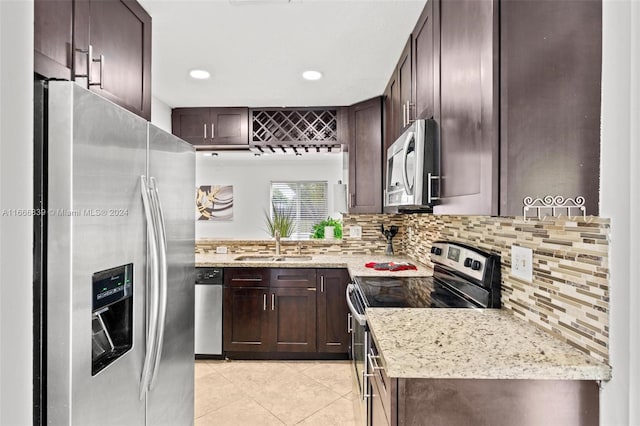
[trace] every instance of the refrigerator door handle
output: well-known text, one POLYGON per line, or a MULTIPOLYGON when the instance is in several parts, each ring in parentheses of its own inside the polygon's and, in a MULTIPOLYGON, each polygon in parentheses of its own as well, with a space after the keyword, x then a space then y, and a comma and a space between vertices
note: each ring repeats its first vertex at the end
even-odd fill
POLYGON ((167 238, 163 211, 159 193, 155 178, 150 176, 150 187, 152 204, 155 209, 155 213, 157 221, 159 238, 158 240, 159 266, 159 300, 158 323, 156 342, 156 353, 154 359, 154 364, 149 385, 149 389, 153 388, 159 369, 164 339, 166 313, 167 307, 168 281, 167 246, 167 238))
POLYGON ((149 240, 150 254, 150 272, 148 301, 147 305, 148 313, 148 332, 146 342, 146 351, 140 384, 139 395, 140 399, 143 399, 149 387, 150 378, 156 351, 157 340, 156 339, 158 323, 159 293, 159 282, 158 278, 159 272, 158 236, 156 219, 153 214, 152 209, 152 202, 148 184, 145 176, 141 176, 140 180, 143 205, 147 226, 147 235, 149 240))

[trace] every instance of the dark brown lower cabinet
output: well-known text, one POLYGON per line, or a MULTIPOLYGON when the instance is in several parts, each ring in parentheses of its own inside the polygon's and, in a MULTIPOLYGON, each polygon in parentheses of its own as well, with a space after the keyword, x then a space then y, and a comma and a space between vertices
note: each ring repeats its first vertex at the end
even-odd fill
POLYGON ((224 350, 231 351, 265 352, 271 350, 270 331, 268 324, 269 311, 267 307, 269 295, 269 288, 224 287, 223 324, 224 328, 223 337, 224 350))
POLYGON ((343 269, 285 268, 224 268, 223 351, 232 357, 256 357, 265 359, 283 357, 312 359, 316 357, 331 359, 343 359, 348 356, 350 339, 345 292, 349 279, 348 271, 343 269))
POLYGON ((346 288, 350 280, 349 272, 345 269, 317 269, 317 330, 318 352, 343 353, 349 352, 350 336, 348 329, 348 317, 349 311, 346 301, 346 288))
POLYGON ((272 350, 278 352, 316 352, 316 290, 314 286, 309 288, 272 288, 270 292, 271 306, 269 322, 270 336, 273 346, 272 350))

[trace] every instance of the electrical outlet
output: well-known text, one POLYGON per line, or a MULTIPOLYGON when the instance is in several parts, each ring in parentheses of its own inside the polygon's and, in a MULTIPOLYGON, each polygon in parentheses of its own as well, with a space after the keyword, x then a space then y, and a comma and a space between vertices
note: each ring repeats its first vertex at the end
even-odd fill
POLYGON ((357 239, 361 239, 362 237, 362 227, 357 225, 353 225, 349 227, 349 237, 352 238, 357 239))
POLYGON ((528 282, 532 282, 533 274, 533 270, 532 266, 533 260, 533 251, 529 248, 512 245, 511 248, 511 274, 516 277, 528 282))
POLYGON ((227 254, 228 252, 228 250, 226 246, 220 246, 216 247, 216 253, 219 254, 227 254))

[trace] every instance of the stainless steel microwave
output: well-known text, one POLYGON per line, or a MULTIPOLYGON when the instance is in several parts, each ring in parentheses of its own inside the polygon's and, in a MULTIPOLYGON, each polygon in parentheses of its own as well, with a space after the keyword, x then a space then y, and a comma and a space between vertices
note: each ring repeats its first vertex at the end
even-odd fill
POLYGON ((438 151, 435 138, 435 121, 431 119, 415 120, 412 125, 387 149, 386 179, 384 191, 384 206, 385 212, 420 210, 429 210, 437 203, 439 190, 438 162, 438 151))

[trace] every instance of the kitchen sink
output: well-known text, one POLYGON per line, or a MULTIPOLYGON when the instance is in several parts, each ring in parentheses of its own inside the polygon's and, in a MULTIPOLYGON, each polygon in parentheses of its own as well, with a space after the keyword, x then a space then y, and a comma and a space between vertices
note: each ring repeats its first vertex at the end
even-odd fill
POLYGON ((252 261, 277 262, 300 261, 307 261, 312 260, 312 256, 308 256, 284 255, 280 256, 268 255, 242 255, 244 256, 239 256, 233 259, 239 261, 252 261))

